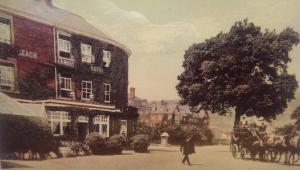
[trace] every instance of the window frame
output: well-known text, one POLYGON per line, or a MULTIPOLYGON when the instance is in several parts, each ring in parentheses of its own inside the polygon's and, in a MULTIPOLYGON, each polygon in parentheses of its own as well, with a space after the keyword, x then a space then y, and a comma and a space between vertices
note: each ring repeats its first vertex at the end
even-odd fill
POLYGON ((62 36, 66 37, 71 38, 71 34, 61 31, 57 31, 57 54, 58 58, 62 58, 61 59, 73 61, 74 60, 72 55, 71 53, 72 45, 71 40, 67 40, 67 38, 64 38, 66 39, 59 37, 62 36), (60 52, 67 53, 69 54, 69 57, 65 57, 60 55, 60 52), (68 49, 68 50, 65 49, 66 45, 68 49), (67 46, 66 44, 67 42, 67 46))
POLYGON ((112 58, 112 52, 109 50, 102 50, 103 54, 102 61, 105 63, 104 66, 105 67, 107 68, 111 66, 110 65, 112 58), (108 59, 108 62, 105 61, 108 59))
POLYGON ((64 123, 71 123, 71 118, 70 113, 62 111, 51 111, 47 112, 48 121, 50 122, 51 130, 51 131, 54 136, 58 136, 63 135, 65 134, 64 127, 64 123), (53 124, 55 123, 59 123, 59 133, 54 133, 53 128, 54 127, 53 124))
POLYGON ((98 126, 99 130, 98 134, 99 133, 102 137, 109 137, 110 133, 109 134, 110 124, 110 116, 108 115, 97 115, 96 118, 95 116, 93 120, 94 124, 94 125, 98 126), (106 125, 106 128, 107 132, 108 133, 104 134, 103 130, 102 126, 103 127, 102 125, 106 125))
POLYGON ((111 103, 111 84, 107 83, 104 83, 104 102, 107 103, 111 103), (109 88, 109 89, 107 92, 106 87, 107 85, 109 88), (106 98, 108 95, 108 100, 106 100, 106 98))
MULTIPOLYGON (((5 25, 9 27, 9 32, 8 30, 9 34, 9 40, 7 41, 1 41, 2 37, 1 39, 0 37, 0 42, 3 43, 11 45, 15 44, 14 43, 13 24, 12 25, 13 21, 13 20, 12 16, 6 15, 2 13, 0 13, 0 18, 2 18, 9 21, 9 24, 1 23, 0 21, 0 24, 5 25)), ((1 37, 1 34, 0 36, 1 37)))
POLYGON ((3 91, 15 92, 17 89, 17 70, 16 70, 17 68, 15 63, 14 62, 10 62, 3 60, 0 59, 0 67, 6 67, 11 68, 13 72, 12 75, 13 81, 12 79, 12 83, 11 85, 13 86, 9 86, 9 84, 5 84, 3 85, 1 82, 2 81, 1 78, 1 72, 0 74, 0 90, 3 91), (6 89, 2 88, 2 86, 6 86, 11 88, 10 89, 6 89))
POLYGON ((92 45, 84 43, 82 43, 80 44, 81 54, 81 58, 82 62, 89 63, 93 63, 92 47, 92 45), (87 50, 88 49, 90 50, 87 50))
MULTIPOLYGON (((69 92, 73 91, 72 88, 72 79, 68 77, 60 76, 59 77, 59 84, 60 90, 69 91, 69 92), (62 80, 61 79, 67 80, 71 83, 69 83, 70 85, 70 89, 66 88, 62 88, 61 86, 62 82, 61 83, 62 80)), ((64 85, 66 85, 65 83, 64 85)))
POLYGON ((92 93, 93 95, 93 88, 92 81, 90 81, 82 80, 81 87, 81 99, 86 100, 91 100, 90 96, 91 96, 92 93), (88 91, 89 87, 88 89, 87 84, 89 84, 90 82, 90 92, 88 92, 88 91), (86 83, 86 87, 84 89, 84 83, 86 83), (86 93, 86 97, 84 97, 84 93, 86 93), (89 94, 89 98, 88 99, 87 94, 89 94))

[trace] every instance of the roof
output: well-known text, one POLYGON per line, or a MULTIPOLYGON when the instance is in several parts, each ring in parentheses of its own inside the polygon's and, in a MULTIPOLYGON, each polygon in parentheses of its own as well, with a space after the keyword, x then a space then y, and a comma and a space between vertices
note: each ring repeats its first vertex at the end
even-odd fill
POLYGON ((50 0, 0 0, 0 10, 6 11, 10 13, 24 17, 38 22, 42 23, 73 33, 89 37, 104 42, 114 45, 118 47, 123 50, 128 56, 132 53, 126 46, 114 40, 104 33, 89 23, 82 17, 62 9, 53 6, 50 0))
POLYGON ((19 115, 26 116, 31 116, 44 117, 46 114, 45 109, 42 104, 23 104, 1 92, 0 93, 0 113, 3 114, 19 115))

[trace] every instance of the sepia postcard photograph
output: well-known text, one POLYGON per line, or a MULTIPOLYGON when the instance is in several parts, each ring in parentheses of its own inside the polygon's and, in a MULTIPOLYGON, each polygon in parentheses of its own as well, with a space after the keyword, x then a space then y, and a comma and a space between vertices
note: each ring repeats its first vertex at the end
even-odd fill
POLYGON ((268 170, 300 170, 300 165, 300 10, 300 0, 0 0, 0 170, 268 170))

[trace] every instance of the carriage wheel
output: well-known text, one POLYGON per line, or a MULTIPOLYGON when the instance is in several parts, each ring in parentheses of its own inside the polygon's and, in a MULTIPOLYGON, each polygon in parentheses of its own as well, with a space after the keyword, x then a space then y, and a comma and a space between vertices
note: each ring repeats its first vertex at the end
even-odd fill
POLYGON ((237 158, 238 147, 237 144, 233 144, 231 149, 232 155, 234 158, 237 158))

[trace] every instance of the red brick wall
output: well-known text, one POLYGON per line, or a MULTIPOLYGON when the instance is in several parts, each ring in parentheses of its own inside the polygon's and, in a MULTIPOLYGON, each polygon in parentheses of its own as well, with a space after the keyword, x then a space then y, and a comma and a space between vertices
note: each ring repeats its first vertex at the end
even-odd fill
POLYGON ((23 18, 14 16, 13 19, 13 23, 14 39, 15 45, 21 49, 28 51, 35 52, 37 53, 37 59, 29 59, 19 56, 18 59, 18 64, 19 76, 21 77, 25 76, 35 69, 38 66, 42 66, 41 63, 45 63, 54 62, 54 47, 53 28, 49 26, 42 24, 23 18))

